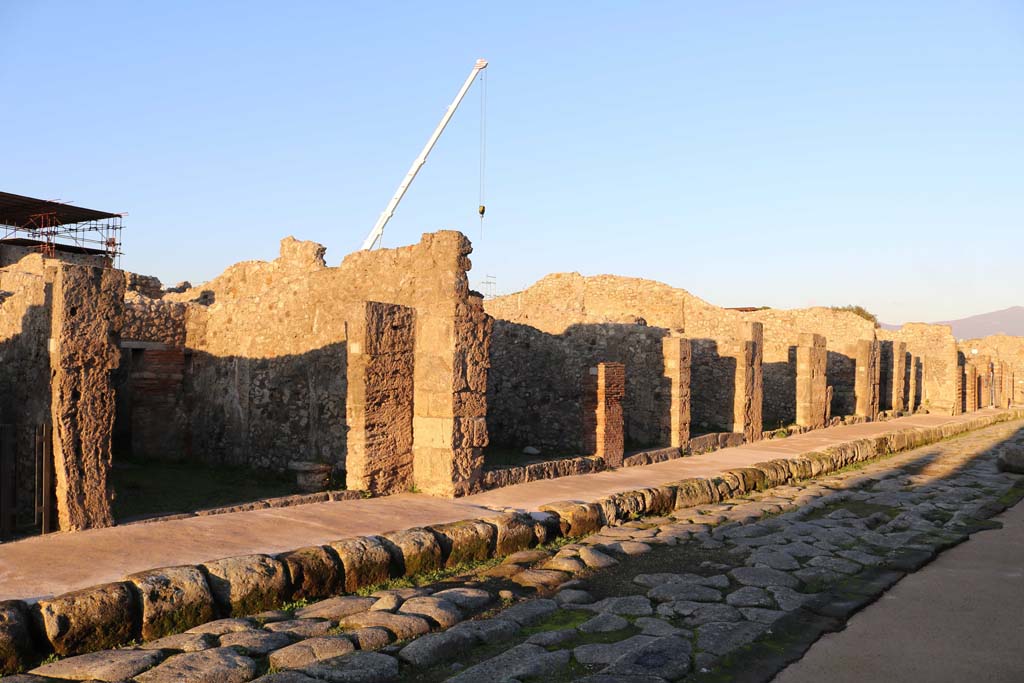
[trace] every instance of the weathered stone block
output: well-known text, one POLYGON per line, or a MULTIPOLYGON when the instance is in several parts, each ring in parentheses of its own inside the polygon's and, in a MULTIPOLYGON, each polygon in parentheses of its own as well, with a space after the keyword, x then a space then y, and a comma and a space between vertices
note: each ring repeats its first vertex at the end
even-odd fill
POLYGON ((597 532, 603 524, 600 507, 593 503, 580 503, 572 501, 560 501, 541 506, 541 511, 549 511, 558 515, 561 533, 565 537, 583 536, 597 532))
POLYGON ((221 612, 228 615, 239 616, 251 614, 276 607, 288 598, 290 588, 287 573, 283 564, 279 561, 264 555, 249 555, 222 559, 202 565, 209 578, 209 585, 221 612))
POLYGON ((390 578, 391 555, 380 538, 371 536, 340 540, 330 543, 330 547, 336 552, 344 568, 344 591, 354 592, 363 587, 382 583, 390 578))
POLYGON ((20 601, 1 601, 0 606, 0 676, 17 672, 28 666, 34 656, 32 643, 29 631, 28 612, 26 605, 20 601))
POLYGON ((324 597, 335 594, 341 590, 344 584, 344 575, 343 568, 335 557, 322 546, 310 546, 285 553, 277 557, 288 567, 292 591, 292 599, 297 600, 324 597))
POLYGON ((409 576, 436 570, 442 567, 442 551, 437 539, 430 531, 422 528, 413 528, 408 530, 392 532, 383 535, 382 540, 391 555, 391 575, 396 576, 409 576))
POLYGON ((495 556, 504 556, 531 547, 535 544, 535 536, 533 530, 533 520, 527 515, 520 513, 508 513, 484 520, 496 528, 496 539, 495 556))
POLYGON ((444 566, 451 567, 467 562, 481 561, 492 556, 496 545, 496 539, 497 533, 495 527, 479 520, 465 520, 451 523, 436 525, 429 528, 436 536, 441 548, 444 566))
POLYGON ((67 656, 116 647, 132 640, 138 636, 135 627, 139 619, 135 597, 128 583, 120 582, 91 587, 48 599, 41 600, 34 606, 34 615, 40 631, 44 634, 56 654, 67 656))
POLYGON ((203 573, 195 566, 180 566, 157 569, 130 575, 125 580, 131 583, 138 595, 141 608, 141 636, 147 641, 182 632, 197 625, 213 620, 216 616, 214 599, 203 573))

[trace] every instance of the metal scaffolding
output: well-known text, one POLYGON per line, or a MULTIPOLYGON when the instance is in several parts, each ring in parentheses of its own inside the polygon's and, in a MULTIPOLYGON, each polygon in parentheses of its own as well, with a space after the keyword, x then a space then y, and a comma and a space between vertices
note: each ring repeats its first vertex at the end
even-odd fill
POLYGON ((59 202, 0 192, 0 227, 3 231, 2 243, 34 248, 46 256, 55 257, 58 251, 83 254, 104 255, 110 259, 111 265, 118 266, 121 254, 121 231, 123 227, 123 215, 75 206, 59 202))

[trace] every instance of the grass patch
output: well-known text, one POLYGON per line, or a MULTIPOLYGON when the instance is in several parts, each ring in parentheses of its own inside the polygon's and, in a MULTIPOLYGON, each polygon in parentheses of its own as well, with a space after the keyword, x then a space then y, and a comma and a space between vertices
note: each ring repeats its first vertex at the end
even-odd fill
POLYGON ((135 518, 154 515, 186 513, 198 510, 239 504, 268 498, 291 495, 299 492, 294 475, 230 466, 213 466, 192 462, 137 461, 129 459, 115 458, 111 476, 115 497, 113 509, 115 519, 122 522, 135 518))

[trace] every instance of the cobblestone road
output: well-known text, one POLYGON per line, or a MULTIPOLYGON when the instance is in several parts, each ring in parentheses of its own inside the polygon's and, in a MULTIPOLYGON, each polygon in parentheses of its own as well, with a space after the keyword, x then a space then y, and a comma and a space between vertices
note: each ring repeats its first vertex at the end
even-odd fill
POLYGON ((310 683, 321 681, 372 683, 389 681, 475 683, 558 681, 661 683, 667 681, 766 680, 803 653, 821 634, 842 629, 847 618, 943 550, 994 524, 987 519, 1024 496, 1024 477, 997 472, 995 457, 1001 449, 1024 440, 1020 421, 998 425, 831 476, 719 504, 679 510, 669 517, 639 519, 568 544, 517 553, 504 561, 426 586, 390 587, 366 597, 348 596, 244 619, 221 620, 139 648, 110 651, 49 663, 32 673, 64 679, 133 680, 142 683, 185 680, 229 682, 310 683))

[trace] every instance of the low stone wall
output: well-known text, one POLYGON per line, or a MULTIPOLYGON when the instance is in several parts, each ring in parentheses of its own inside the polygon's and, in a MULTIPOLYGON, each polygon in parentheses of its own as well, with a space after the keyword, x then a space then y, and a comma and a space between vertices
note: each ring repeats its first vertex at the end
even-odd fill
POLYGON ((779 459, 724 471, 715 477, 683 479, 654 487, 614 494, 593 502, 555 501, 532 513, 514 513, 336 541, 271 556, 257 554, 216 560, 199 565, 156 569, 127 576, 122 581, 96 586, 29 604, 19 600, 0 602, 0 673, 10 673, 35 664, 50 652, 64 656, 120 646, 139 639, 151 640, 182 631, 215 618, 252 614, 277 607, 289 600, 323 597, 381 583, 390 577, 407 576, 516 552, 557 538, 581 536, 646 515, 663 515, 675 509, 714 503, 751 492, 838 471, 850 465, 918 447, 1000 422, 1024 417, 1024 409, 1015 409, 947 425, 901 429, 871 438, 853 440, 791 458, 779 459))

